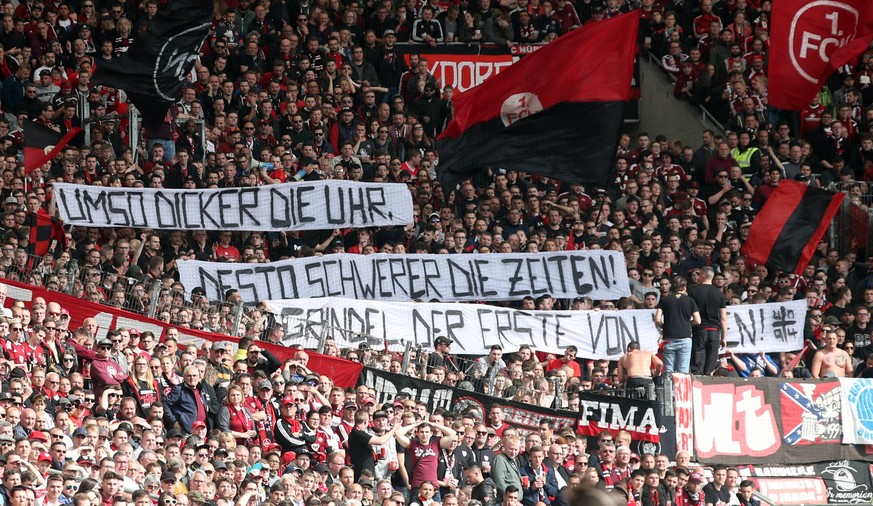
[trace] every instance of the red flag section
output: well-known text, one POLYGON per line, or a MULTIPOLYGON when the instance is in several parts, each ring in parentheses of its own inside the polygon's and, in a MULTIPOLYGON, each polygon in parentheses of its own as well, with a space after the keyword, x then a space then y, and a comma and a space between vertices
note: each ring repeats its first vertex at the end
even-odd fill
MULTIPOLYGON (((453 98, 454 118, 439 138, 456 137, 470 127, 514 112, 503 111, 505 101, 514 95, 521 93, 537 96, 539 104, 526 104, 528 114, 534 109, 547 109, 562 102, 593 102, 626 101, 632 98, 633 65, 640 14, 638 10, 621 16, 588 25, 562 37, 524 58, 480 85, 453 98)), ((517 113, 524 114, 523 108, 517 113)))
POLYGON ((800 275, 812 258, 816 248, 831 222, 846 195, 810 187, 803 183, 783 179, 767 201, 753 222, 747 242, 743 246, 742 250, 749 261, 765 264, 772 269, 794 273, 800 275))
POLYGON ((825 81, 836 69, 862 54, 873 40, 873 4, 868 0, 780 0, 774 3, 771 13, 771 23, 769 69, 769 105, 788 110, 802 110, 820 90, 825 81))
POLYGON ((479 179, 487 167, 521 171, 554 177, 566 182, 606 185, 609 172, 613 165, 627 101, 638 96, 638 88, 632 88, 640 12, 633 12, 582 27, 520 60, 505 70, 454 99, 454 118, 438 140, 439 161, 438 176, 443 186, 452 188, 467 178, 479 179))
POLYGON ((78 127, 73 128, 64 135, 54 130, 26 119, 23 127, 25 175, 53 159, 82 129, 78 127))

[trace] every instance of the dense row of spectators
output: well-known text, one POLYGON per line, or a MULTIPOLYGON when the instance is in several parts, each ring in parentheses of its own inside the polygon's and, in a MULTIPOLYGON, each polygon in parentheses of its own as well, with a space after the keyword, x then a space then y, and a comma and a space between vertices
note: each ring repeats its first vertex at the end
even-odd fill
MULTIPOLYGON (((82 0, 68 3, 36 0, 4 5, 0 28, 3 115, 0 119, 1 264, 7 278, 61 291, 92 302, 153 315, 169 325, 163 336, 123 328, 100 334, 96 319, 71 329, 68 311, 53 300, 12 301, 0 324, 4 354, 0 414, 0 506, 116 505, 424 506, 569 505, 573 490, 588 483, 621 495, 622 504, 757 504, 736 469, 715 468, 709 485, 687 455, 635 455, 628 433, 602 434, 594 442, 545 420, 529 435, 506 424, 502 411, 433 412, 403 393, 379 405, 371 388, 344 389, 310 369, 303 349, 283 363, 258 345, 259 340, 281 342, 285 332, 262 307, 249 308, 238 318, 239 293, 232 289, 223 301, 208 301, 200 288, 179 285, 175 261, 188 258, 229 262, 262 262, 308 255, 389 253, 488 254, 609 248, 624 253, 633 293, 619 300, 527 298, 506 305, 545 310, 659 309, 667 339, 719 338, 718 299, 730 305, 806 298, 808 350, 795 354, 736 355, 715 345, 667 360, 667 369, 750 376, 864 375, 873 372, 869 317, 873 302, 873 254, 832 249, 823 241, 810 267, 800 277, 748 264, 741 251, 753 219, 783 177, 846 190, 855 204, 867 205, 873 150, 869 55, 865 55, 803 112, 800 122, 766 107, 766 57, 770 1, 649 1, 487 0, 451 2, 231 1, 221 8, 193 75, 164 127, 144 134, 147 142, 131 146, 127 138, 125 92, 88 83, 94 68, 117 61, 166 3, 82 0), (726 134, 704 131, 700 145, 685 145, 665 133, 622 137, 612 178, 603 187, 586 187, 493 166, 487 185, 445 188, 435 180, 439 159, 434 140, 454 116, 453 89, 433 77, 428 56, 397 44, 548 42, 576 27, 633 9, 643 9, 640 45, 656 54, 676 80, 677 96, 708 106, 728 127, 726 134), (415 223, 406 227, 271 233, 72 228, 66 250, 37 264, 27 255, 27 213, 51 209, 55 181, 119 187, 222 188, 328 178, 406 184, 413 196, 415 223), (26 176, 20 166, 21 126, 25 117, 64 133, 79 125, 84 107, 95 120, 52 162, 26 176), (677 314, 663 302, 688 284, 690 297, 705 289, 712 298, 694 302, 703 325, 679 336, 670 321, 677 314), (179 327, 243 336, 239 346, 223 342, 204 349, 178 342, 179 327)), ((387 370, 543 406, 577 409, 579 390, 647 385, 662 366, 658 357, 632 347, 619 363, 583 360, 570 348, 563 357, 495 348, 485 357, 452 357, 450 340, 443 338, 407 359, 370 348, 340 349, 329 338, 323 351, 387 370)))

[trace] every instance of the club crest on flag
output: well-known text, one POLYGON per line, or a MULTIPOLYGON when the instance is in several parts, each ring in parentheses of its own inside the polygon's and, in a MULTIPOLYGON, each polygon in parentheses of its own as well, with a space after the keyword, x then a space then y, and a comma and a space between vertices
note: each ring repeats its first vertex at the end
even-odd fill
POLYGON ((175 89, 162 90, 161 80, 166 81, 169 75, 181 82, 185 80, 194 62, 199 56, 199 47, 203 41, 198 42, 196 38, 192 41, 186 40, 190 35, 196 35, 198 31, 210 28, 211 23, 205 23, 187 29, 176 35, 169 37, 161 47, 155 62, 152 79, 156 93, 166 100, 174 101, 175 89), (184 47, 187 42, 194 42, 188 47, 184 47))
POLYGON ((543 107, 539 98, 536 94, 528 92, 524 92, 511 95, 506 99, 502 105, 500 113, 501 119, 503 123, 507 127, 520 120, 542 111, 543 107))
POLYGON ((860 14, 854 7, 842 2, 830 0, 819 0, 810 3, 797 11, 790 24, 790 48, 789 55, 796 70, 804 79, 814 83, 818 83, 818 77, 827 67, 832 53, 838 49, 845 46, 855 38, 860 14))

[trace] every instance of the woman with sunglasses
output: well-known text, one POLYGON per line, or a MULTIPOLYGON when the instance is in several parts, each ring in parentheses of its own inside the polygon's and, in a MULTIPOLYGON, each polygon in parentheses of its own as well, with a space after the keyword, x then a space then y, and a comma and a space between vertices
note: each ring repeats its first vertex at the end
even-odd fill
POLYGON ((132 366, 130 371, 130 375, 125 382, 122 383, 122 391, 125 397, 131 397, 136 399, 137 411, 137 416, 145 418, 152 404, 161 400, 161 389, 150 368, 150 360, 143 354, 138 355, 134 355, 131 362, 132 366))
POLYGON ((175 506, 178 504, 178 500, 174 494, 170 492, 165 492, 160 495, 158 499, 157 506, 175 506))
POLYGON ((58 372, 61 376, 65 378, 69 377, 73 373, 78 372, 78 365, 75 356, 68 353, 64 353, 61 358, 61 362, 58 368, 58 372))

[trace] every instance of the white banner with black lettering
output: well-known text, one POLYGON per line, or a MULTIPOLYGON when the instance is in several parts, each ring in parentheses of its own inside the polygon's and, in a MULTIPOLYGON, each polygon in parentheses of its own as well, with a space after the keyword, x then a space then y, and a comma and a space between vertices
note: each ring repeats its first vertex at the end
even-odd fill
POLYGON ((508 352, 515 351, 522 345, 529 345, 539 351, 562 353, 570 345, 576 345, 579 357, 616 360, 626 352, 627 344, 633 341, 640 342, 641 349, 657 352, 659 335, 650 310, 592 311, 525 311, 480 304, 422 303, 364 301, 332 297, 328 298, 266 301, 269 308, 286 327, 285 342, 299 344, 305 347, 316 347, 321 336, 329 334, 340 348, 355 348, 364 341, 380 351, 387 344, 389 351, 403 351, 407 342, 430 349, 436 336, 445 336, 454 340, 452 354, 486 355, 495 343, 508 352))
POLYGON ((779 352, 796 351, 803 348, 803 339, 807 308, 806 301, 802 299, 793 301, 747 305, 727 306, 728 320, 727 347, 738 353, 779 352))
POLYGON ((92 227, 138 227, 163 230, 212 230, 277 231, 372 227, 410 224, 413 219, 412 197, 405 185, 330 180, 238 188, 179 190, 164 189, 100 187, 59 183, 54 185, 60 216, 66 224, 92 227))
POLYGON ((383 254, 364 255, 340 254, 286 260, 262 264, 234 264, 186 260, 177 262, 181 281, 189 292, 198 287, 204 288, 208 297, 222 299, 227 289, 238 288, 244 301, 253 302, 269 299, 296 299, 318 297, 341 297, 372 300, 412 301, 417 300, 450 302, 454 301, 519 300, 528 295, 536 297, 547 293, 559 299, 587 296, 597 299, 616 299, 629 295, 629 285, 624 260, 618 251, 597 250, 544 253, 444 255, 414 254, 395 255, 383 254))
MULTIPOLYGON (((448 336, 457 342, 452 352, 462 354, 487 354, 491 345, 498 344, 508 351, 515 351, 522 345, 530 345, 538 350, 559 353, 569 345, 578 346, 580 357, 616 359, 624 353, 627 343, 637 340, 645 351, 657 351, 659 333, 653 322, 653 310, 589 311, 522 311, 488 305, 436 303, 379 302, 330 297, 331 298, 268 300, 269 307, 286 327, 286 340, 315 348, 323 335, 333 336, 338 346, 355 348, 364 341, 380 350, 387 344, 389 350, 402 351, 407 343, 430 349, 436 336, 448 336)), ((802 300, 795 302, 728 306, 728 346, 737 353, 792 351, 802 348, 802 323, 805 319, 805 307, 796 307, 802 300)))

